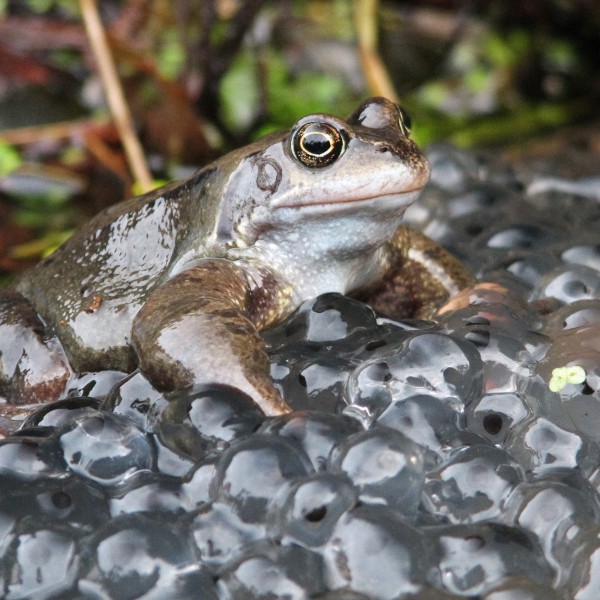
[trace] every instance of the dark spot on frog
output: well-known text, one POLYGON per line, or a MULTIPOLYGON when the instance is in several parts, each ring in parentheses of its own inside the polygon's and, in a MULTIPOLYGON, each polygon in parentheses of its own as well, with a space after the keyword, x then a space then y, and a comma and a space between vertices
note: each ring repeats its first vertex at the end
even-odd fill
POLYGON ((94 313, 99 309, 101 305, 103 300, 102 296, 96 295, 91 299, 91 300, 90 304, 85 308, 85 312, 88 313, 94 313))
POLYGON ((272 194, 276 192, 279 187, 282 177, 281 167, 278 162, 272 159, 257 156, 254 160, 254 163, 258 171, 256 179, 256 184, 259 189, 263 191, 268 191, 272 194))

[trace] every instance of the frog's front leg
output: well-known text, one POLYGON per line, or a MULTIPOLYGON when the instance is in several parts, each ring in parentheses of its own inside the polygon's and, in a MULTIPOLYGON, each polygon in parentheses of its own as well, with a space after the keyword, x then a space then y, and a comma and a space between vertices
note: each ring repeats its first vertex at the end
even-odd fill
POLYGON ((431 318, 436 312, 449 298, 463 289, 475 285, 476 280, 468 268, 455 257, 421 232, 402 226, 396 231, 388 246, 388 255, 389 267, 379 284, 359 293, 357 297, 371 306, 379 313, 396 318, 408 317, 431 318))
POLYGON ((253 288, 244 270, 233 263, 222 259, 206 259, 194 267, 175 276, 152 293, 134 320, 132 331, 132 342, 140 362, 140 367, 154 385, 163 390, 174 390, 200 383, 230 384, 248 394, 268 416, 292 411, 274 388, 269 373, 269 359, 258 330, 269 322, 266 316, 276 306, 276 294, 271 295, 263 288, 253 288))

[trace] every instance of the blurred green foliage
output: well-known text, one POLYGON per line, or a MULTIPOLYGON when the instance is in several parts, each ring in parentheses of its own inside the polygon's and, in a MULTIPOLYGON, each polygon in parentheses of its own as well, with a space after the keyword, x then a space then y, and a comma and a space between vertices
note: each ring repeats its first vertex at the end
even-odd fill
POLYGON ((162 76, 168 79, 175 79, 180 76, 184 68, 186 55, 184 46, 175 29, 165 31, 162 42, 157 54, 157 59, 159 70, 162 76))
POLYGON ((75 17, 79 12, 79 4, 77 0, 24 0, 24 4, 26 4, 29 9, 37 13, 42 14, 48 13, 52 10, 57 9, 66 15, 75 17))
MULTIPOLYGON (((573 102, 573 94, 586 89, 586 77, 593 77, 595 61, 586 56, 586 48, 593 48, 594 23, 600 25, 600 9, 588 8, 590 15, 586 22, 585 8, 555 0, 534 0, 523 12, 527 19, 519 18, 519 7, 508 8, 501 0, 488 0, 462 13, 463 24, 435 60, 421 63, 435 34, 434 26, 423 36, 410 25, 411 11, 435 9, 447 25, 459 20, 457 14, 426 2, 381 3, 380 24, 405 45, 382 58, 390 66, 399 63, 396 85, 402 92, 402 101, 413 115, 416 139, 423 143, 446 137, 462 144, 494 143, 584 118, 595 108, 595 100, 585 106, 573 102), (575 30, 573 25, 589 24, 590 45, 581 39, 587 29, 575 30), (406 74, 413 68, 420 77, 414 84, 406 83, 406 74)), ((353 2, 349 0, 297 0, 290 3, 292 19, 282 4, 267 1, 234 54, 223 58, 214 53, 212 57, 229 63, 217 82, 218 93, 210 99, 218 104, 212 115, 227 129, 225 137, 238 143, 255 138, 271 130, 286 127, 305 114, 318 111, 346 115, 360 98, 371 94, 364 85, 362 91, 350 84, 346 73, 319 64, 330 51, 325 41, 348 43, 348 53, 354 52, 353 2)), ((230 42, 235 24, 230 3, 222 0, 176 0, 172 3, 156 0, 143 5, 151 14, 139 36, 149 47, 160 74, 169 80, 202 82, 210 87, 209 74, 191 72, 189 56, 208 55, 230 42), (202 15, 208 2, 215 10, 207 38, 202 38, 202 15), (183 23, 176 15, 187 15, 201 20, 183 23), (161 14, 173 13, 161 22, 161 14), (203 40, 209 47, 196 46, 203 40)), ((24 0, 21 5, 38 14, 79 18, 78 0, 24 0)), ((71 48, 53 48, 51 58, 53 67, 82 74, 81 55, 71 48)), ((104 15, 117 16, 130 2, 109 0, 98 3, 104 15)), ((123 73, 131 75, 132 64, 121 65, 123 73)), ((20 3, 3 0, 2 10, 20 3)), ((145 97, 148 104, 156 97, 151 91, 145 97)), ((239 0, 237 8, 249 1, 239 0)))
MULTIPOLYGON (((240 0, 148 0, 144 2, 101 0, 97 3, 108 27, 117 20, 133 39, 120 39, 115 53, 133 113, 146 130, 155 127, 165 139, 180 115, 183 130, 192 121, 191 136, 178 145, 195 145, 197 133, 205 138, 206 159, 276 129, 285 128, 307 113, 322 112, 344 116, 369 94, 358 58, 352 0, 291 0, 287 2, 240 0), (144 122, 143 108, 161 108, 144 122), (192 118, 181 110, 182 97, 192 118), (243 11, 261 5, 261 12, 243 11), (237 18, 240 13, 252 15, 246 20, 237 18)), ((421 145, 443 138, 463 146, 496 145, 521 139, 573 123, 595 121, 600 90, 597 74, 600 70, 600 5, 556 0, 533 0, 525 5, 488 0, 457 10, 452 3, 406 1, 401 3, 381 1, 379 19, 382 57, 413 121, 413 137, 421 145), (383 44, 386 32, 396 45, 383 44), (421 21, 410 20, 420 12, 421 21)), ((16 50, 49 71, 48 80, 61 108, 73 100, 87 116, 105 110, 87 50, 74 43, 61 46, 56 35, 64 21, 76 27, 80 20, 79 0, 0 0, 0 18, 18 17, 25 28, 28 15, 39 24, 41 15, 50 22, 48 49, 42 43, 28 54, 24 43, 14 45, 16 50)), ((32 179, 18 178, 27 149, 0 142, 0 175, 22 189, 1 188, 10 198, 13 221, 37 231, 47 252, 73 227, 72 200, 84 191, 70 189, 67 181, 35 180, 40 189, 32 189, 32 179)), ((169 142, 151 149, 157 184, 183 166, 169 142)), ((50 158, 42 151, 39 159, 76 171, 89 157, 84 144, 67 147, 59 144, 56 156, 50 158)), ((57 111, 51 117, 38 89, 35 106, 26 106, 15 92, 13 99, 30 125, 71 118, 57 111)), ((25 246, 24 252, 40 252, 37 246, 25 246)), ((12 115, 5 106, 0 115, 12 115)))
POLYGON ((18 150, 12 144, 5 143, 0 140, 0 177, 5 177, 18 168, 22 162, 21 156, 18 150))
POLYGON ((261 65, 259 66, 257 57, 249 50, 241 52, 223 78, 220 87, 221 114, 224 122, 230 130, 238 134, 247 132, 261 108, 261 103, 264 97, 264 111, 267 118, 250 135, 255 139, 272 131, 286 127, 306 114, 322 112, 333 112, 339 115, 345 115, 355 107, 356 97, 348 89, 343 77, 324 73, 305 71, 293 76, 280 53, 271 48, 260 57, 261 65), (267 73, 264 89, 261 90, 256 73, 260 67, 267 73))

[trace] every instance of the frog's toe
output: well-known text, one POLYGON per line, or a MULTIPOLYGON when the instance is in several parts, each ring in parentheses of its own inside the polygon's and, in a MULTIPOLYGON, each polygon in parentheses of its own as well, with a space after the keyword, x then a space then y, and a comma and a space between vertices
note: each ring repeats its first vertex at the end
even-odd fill
POLYGON ((290 413, 294 411, 272 387, 269 394, 262 394, 259 398, 254 400, 261 410, 268 416, 276 416, 290 413))
POLYGON ((516 294, 507 288, 495 282, 482 282, 464 289, 459 292, 450 298, 441 306, 437 309, 436 316, 443 316, 454 311, 463 309, 476 304, 506 304, 510 301, 515 302, 516 298, 516 294))

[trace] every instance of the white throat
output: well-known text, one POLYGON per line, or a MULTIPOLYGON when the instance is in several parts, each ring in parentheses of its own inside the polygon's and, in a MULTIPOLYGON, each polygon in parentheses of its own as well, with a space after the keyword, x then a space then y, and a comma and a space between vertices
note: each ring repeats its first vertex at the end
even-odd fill
POLYGON ((290 227, 272 229, 265 233, 250 247, 232 251, 231 257, 257 263, 272 270, 289 283, 294 291, 295 301, 300 302, 327 292, 336 292, 344 294, 367 285, 379 279, 385 267, 384 244, 390 239, 400 222, 402 214, 388 215, 384 218, 370 210, 370 214, 316 215, 307 219, 290 219, 290 227))

